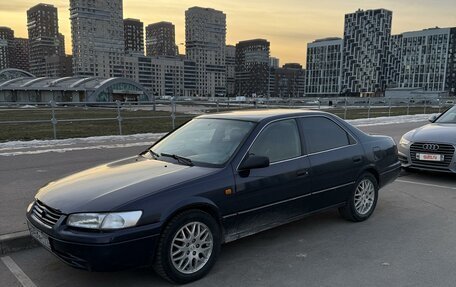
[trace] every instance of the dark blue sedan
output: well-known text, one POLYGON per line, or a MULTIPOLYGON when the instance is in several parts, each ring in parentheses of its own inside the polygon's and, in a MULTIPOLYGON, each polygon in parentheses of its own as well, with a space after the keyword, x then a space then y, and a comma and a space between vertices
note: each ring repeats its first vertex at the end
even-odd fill
POLYGON ((172 282, 185 283, 198 279, 207 274, 217 259, 222 244, 295 220, 312 213, 330 208, 338 208, 343 217, 354 222, 363 221, 370 217, 376 206, 379 189, 397 178, 401 166, 394 141, 390 137, 368 135, 335 116, 324 112, 297 110, 258 110, 214 114, 197 117, 163 138, 142 154, 83 171, 53 182, 40 189, 27 211, 27 217, 31 234, 47 249, 68 264, 75 267, 94 271, 109 270, 141 265, 152 265, 158 274, 172 282))

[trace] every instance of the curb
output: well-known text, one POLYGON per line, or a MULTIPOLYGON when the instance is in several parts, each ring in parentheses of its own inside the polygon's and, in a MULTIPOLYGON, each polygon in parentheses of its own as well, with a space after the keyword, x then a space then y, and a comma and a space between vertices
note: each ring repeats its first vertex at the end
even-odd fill
POLYGON ((38 244, 31 236, 28 230, 25 231, 23 231, 2 235, 0 235, 0 255, 4 255, 9 253, 32 248, 38 246, 38 244))

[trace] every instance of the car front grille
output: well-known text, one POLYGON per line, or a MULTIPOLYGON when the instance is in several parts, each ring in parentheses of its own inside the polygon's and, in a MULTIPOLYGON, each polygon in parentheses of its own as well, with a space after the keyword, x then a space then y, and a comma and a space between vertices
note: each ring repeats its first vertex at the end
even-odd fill
POLYGON ((424 146, 431 143, 413 143, 410 148, 410 154, 411 160, 413 165, 420 167, 426 167, 436 169, 449 169, 454 155, 455 149, 454 145, 446 144, 439 144, 435 143, 439 148, 435 150, 427 150, 424 146), (438 161, 423 161, 416 158, 417 153, 439 154, 444 156, 444 161, 436 162, 438 161))
POLYGON ((32 212, 32 216, 43 224, 47 226, 52 228, 57 222, 61 217, 63 214, 57 210, 49 207, 37 200, 36 200, 33 206, 32 212))

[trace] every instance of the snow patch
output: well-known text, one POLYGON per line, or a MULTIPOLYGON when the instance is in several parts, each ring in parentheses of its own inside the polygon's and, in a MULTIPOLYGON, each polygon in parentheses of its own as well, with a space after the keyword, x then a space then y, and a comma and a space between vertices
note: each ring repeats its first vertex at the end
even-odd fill
POLYGON ((419 114, 415 115, 410 115, 387 117, 380 117, 376 118, 364 119, 346 120, 353 125, 358 127, 369 126, 383 125, 394 124, 406 123, 417 122, 427 121, 428 118, 434 114, 419 114))
POLYGON ((90 146, 81 147, 61 148, 42 149, 34 150, 20 151, 16 151, 0 153, 0 156, 9 156, 28 155, 32 155, 46 153, 54 152, 59 153, 63 153, 73 151, 91 150, 100 149, 98 150, 107 149, 122 148, 140 146, 150 146, 153 142, 135 142, 137 143, 121 144, 102 145, 90 146))
POLYGON ((93 145, 94 144, 104 143, 127 142, 131 141, 133 142, 149 140, 157 140, 167 134, 165 133, 147 133, 143 134, 137 134, 121 136, 98 136, 82 138, 74 138, 58 140, 42 140, 20 141, 13 141, 2 143, 0 143, 0 151, 8 150, 12 150, 34 148, 42 148, 60 146, 68 146, 81 144, 85 145, 89 144, 93 145))

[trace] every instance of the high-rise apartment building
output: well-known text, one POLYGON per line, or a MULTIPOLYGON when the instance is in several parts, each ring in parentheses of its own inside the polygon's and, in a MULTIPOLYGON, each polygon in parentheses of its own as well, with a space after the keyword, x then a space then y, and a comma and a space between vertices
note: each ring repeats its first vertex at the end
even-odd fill
POLYGON ((276 88, 276 75, 277 71, 280 67, 279 66, 280 61, 279 58, 274 57, 270 57, 269 59, 269 63, 268 90, 268 97, 276 97, 276 92, 275 94, 276 88))
POLYGON ((29 40, 26 38, 14 38, 12 48, 12 54, 11 59, 10 68, 14 68, 21 69, 27 71, 31 70, 30 69, 29 60, 30 55, 29 54, 29 40))
POLYGON ((57 9, 55 6, 47 4, 39 4, 27 10, 27 25, 29 38, 30 58, 30 72, 38 77, 43 76, 61 76, 57 74, 49 74, 46 70, 46 57, 58 55, 61 50, 59 35, 58 20, 58 14, 57 9))
POLYGON ((225 61, 226 67, 226 94, 228 97, 236 95, 235 94, 235 75, 236 77, 235 68, 236 64, 235 60, 236 54, 236 47, 232 45, 227 45, 226 48, 226 57, 225 61))
POLYGON ((270 44, 267 40, 261 39, 256 39, 252 40, 242 41, 236 45, 236 71, 235 94, 239 96, 268 96, 269 88, 269 68, 270 44))
POLYGON ((300 64, 296 63, 287 63, 280 68, 274 69, 273 81, 273 85, 271 91, 271 97, 290 98, 304 97, 305 93, 306 77, 306 72, 300 64))
POLYGON ((387 87, 392 88, 398 87, 400 80, 400 72, 402 56, 402 41, 403 35, 399 34, 397 35, 391 35, 389 47, 389 51, 387 55, 387 77, 386 75, 387 83, 387 87))
POLYGON ((402 34, 400 81, 400 87, 407 88, 422 88, 429 91, 448 91, 454 94, 456 87, 456 28, 432 28, 419 31, 407 32, 402 34))
POLYGON ((14 37, 14 31, 11 29, 7 27, 0 27, 0 70, 10 67, 12 60, 11 58, 12 48, 14 37))
POLYGON ((151 24, 146 27, 146 52, 147 56, 178 56, 178 49, 176 45, 175 36, 175 27, 173 23, 167 22, 160 22, 151 24))
POLYGON ((447 73, 445 81, 445 91, 448 91, 450 95, 455 96, 456 96, 456 27, 452 27, 450 30, 449 35, 449 52, 447 60, 447 66, 446 73, 447 73))
POLYGON ((226 69, 225 65, 226 53, 226 16, 223 12, 209 8, 193 7, 185 11, 186 21, 186 56, 196 63, 197 79, 197 91, 199 96, 226 96, 226 69))
POLYGON ((154 57, 131 55, 125 56, 124 77, 132 79, 144 86, 146 90, 156 97, 193 96, 196 88, 195 63, 184 58, 176 57, 160 56, 154 57))
POLYGON ((107 78, 122 75, 123 59, 125 52, 123 17, 123 0, 70 0, 70 15, 72 36, 73 52, 73 71, 75 75, 88 76, 95 76, 107 78))
POLYGON ((57 54, 60 56, 64 56, 66 55, 65 48, 65 36, 61 33, 59 33, 58 36, 58 41, 59 49, 57 54))
POLYGON ((144 55, 144 23, 137 19, 124 19, 124 30, 125 46, 125 50, 126 54, 137 54, 144 55))
POLYGON ((194 97, 198 95, 197 92, 197 70, 196 63, 193 61, 183 58, 184 62, 184 96, 189 97, 194 97))
POLYGON ((391 33, 392 17, 392 12, 385 9, 378 9, 374 10, 361 10, 345 15, 342 77, 342 87, 343 91, 357 94, 362 93, 370 94, 383 91, 388 83, 387 74, 388 64, 387 66, 391 33))
POLYGON ((343 40, 340 38, 328 38, 316 40, 312 43, 308 43, 307 48, 306 79, 306 96, 318 97, 335 96, 340 95, 342 77, 341 73, 342 67, 342 56, 343 40))
POLYGON ((65 55, 61 56, 57 55, 54 55, 50 56, 46 56, 45 59, 45 68, 46 74, 43 76, 50 77, 55 77, 55 75, 59 75, 59 77, 66 77, 71 76, 73 75, 72 70, 72 56, 70 55, 65 55))
POLYGON ((268 88, 268 97, 276 97, 276 92, 275 94, 276 88, 276 74, 279 67, 275 68, 272 66, 270 66, 269 69, 268 88))
POLYGON ((270 57, 270 67, 274 69, 278 69, 280 65, 280 61, 279 58, 274 57, 270 57))
POLYGON ((30 69, 29 62, 29 43, 28 39, 22 38, 15 38, 13 30, 7 27, 0 27, 0 70, 7 68, 12 68, 21 69, 27 71, 30 69))

